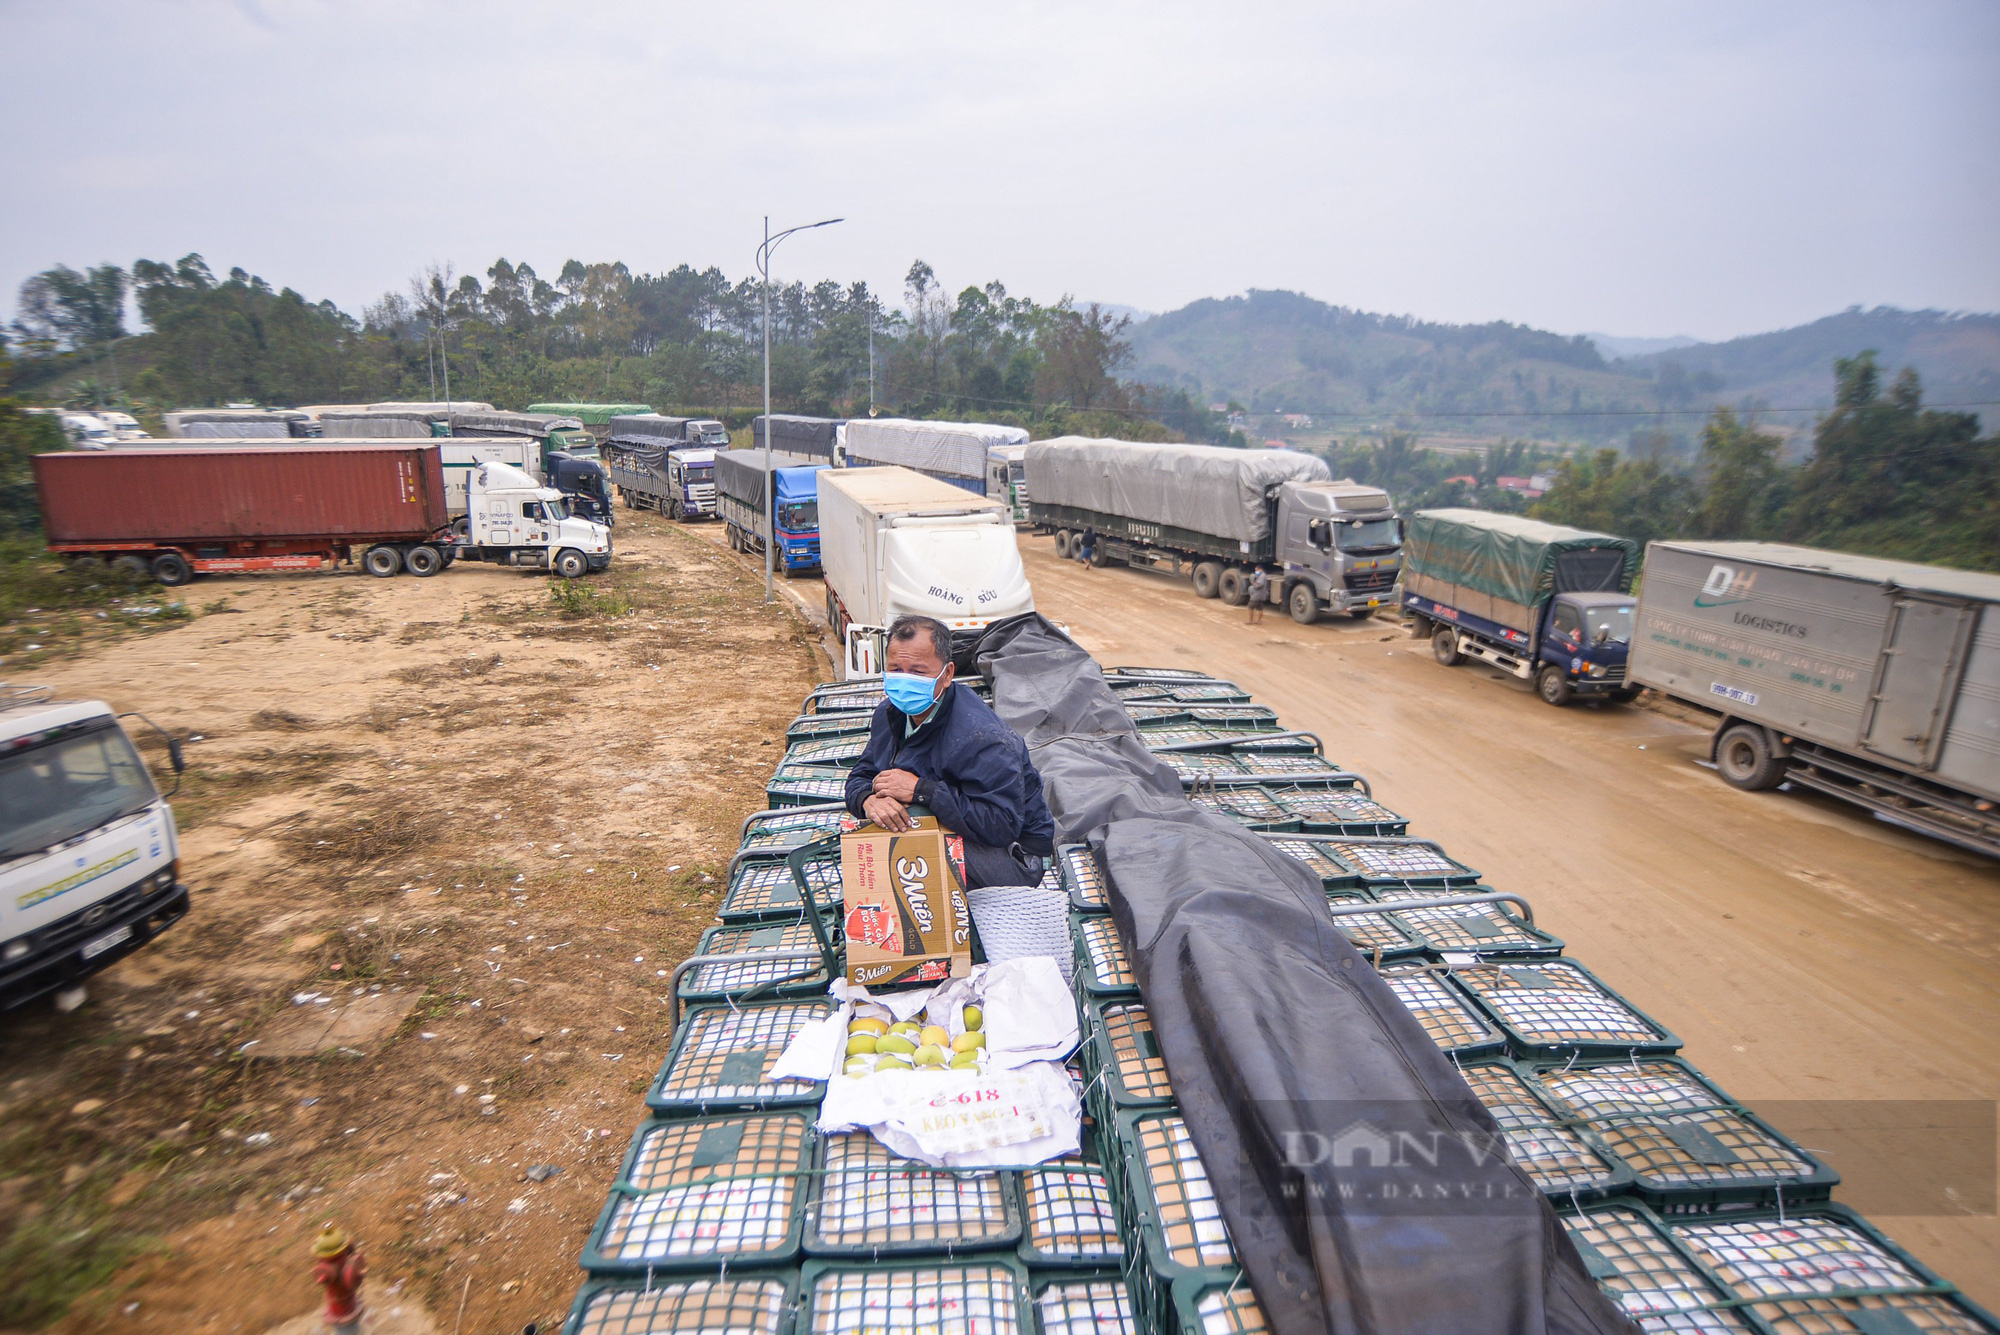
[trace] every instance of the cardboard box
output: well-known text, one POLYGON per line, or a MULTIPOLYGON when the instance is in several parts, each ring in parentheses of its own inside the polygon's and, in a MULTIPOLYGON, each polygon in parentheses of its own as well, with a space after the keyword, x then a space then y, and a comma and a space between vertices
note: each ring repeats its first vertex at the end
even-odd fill
POLYGON ((968 974, 971 964, 971 916, 950 844, 959 837, 943 829, 934 816, 918 816, 917 830, 893 834, 870 822, 841 837, 842 908, 849 982, 876 988, 905 984, 935 982, 968 974))

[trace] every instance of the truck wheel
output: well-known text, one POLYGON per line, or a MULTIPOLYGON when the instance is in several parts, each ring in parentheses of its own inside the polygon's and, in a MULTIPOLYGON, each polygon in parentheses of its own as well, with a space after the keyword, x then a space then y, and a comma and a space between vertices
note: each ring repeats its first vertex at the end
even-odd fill
POLYGON ((151 565, 151 573, 160 584, 170 587, 177 587, 187 584, 193 577, 193 572, 187 560, 178 553, 169 551, 156 556, 151 565))
POLYGON ((617 490, 621 502, 625 508, 629 510, 634 508, 631 493, 623 487, 619 487, 617 490))
POLYGON ((111 562, 112 570, 130 579, 144 579, 150 574, 149 564, 144 557, 129 553, 115 557, 111 562))
POLYGON ((1223 571, 1218 581, 1217 595, 1224 604, 1231 606, 1242 606, 1247 600, 1248 575, 1238 567, 1230 567, 1223 571))
POLYGON ((1454 666, 1462 661, 1462 656, 1459 651, 1456 633, 1450 626, 1438 626, 1431 638, 1434 656, 1439 663, 1447 667, 1454 666))
POLYGON ((103 558, 93 553, 84 553, 73 557, 69 563, 69 568, 79 576, 92 577, 102 573, 106 564, 103 558))
POLYGON ((1762 791, 1777 787, 1786 777, 1787 763, 1773 754, 1768 735, 1762 727, 1750 724, 1737 724, 1726 730, 1718 741, 1715 756, 1718 769, 1725 781, 1744 791, 1762 791))
POLYGON ((1317 595, 1311 583, 1300 582, 1294 586, 1287 598, 1287 611, 1294 621, 1303 625, 1310 625, 1317 619, 1320 609, 1317 595))
POLYGON ((1553 706, 1560 707, 1567 705, 1573 697, 1574 690, 1566 672, 1557 665, 1549 664, 1541 668, 1536 679, 1538 693, 1545 702, 1553 706))
POLYGON ((1354 621, 1364 621, 1371 618, 1375 613, 1376 609, 1372 607, 1350 608, 1346 614, 1354 621))
POLYGON ((414 576, 421 577, 429 577, 439 572, 444 566, 443 556, 438 549, 427 544, 419 544, 410 548, 404 555, 404 569, 414 576))
POLYGON ((361 565, 368 574, 380 578, 392 577, 401 571, 403 563, 402 553, 396 548, 388 545, 376 545, 367 549, 362 556, 361 565))
POLYGON ((1642 688, 1634 687, 1626 687, 1612 690, 1608 696, 1615 704, 1631 704, 1639 695, 1642 688))
POLYGON ((1191 581, 1196 596, 1203 598, 1215 598, 1218 594, 1223 568, 1218 562, 1204 561, 1195 565, 1192 572, 1191 581))
POLYGON ((588 563, 583 553, 574 549, 564 549, 555 556, 551 567, 557 575, 564 579, 571 580, 579 578, 587 573, 588 563))
POLYGON ((1073 536, 1068 529, 1058 529, 1054 535, 1054 548, 1059 559, 1066 560, 1073 559, 1073 536))
POLYGON ((462 543, 469 543, 470 531, 470 525, 469 516, 462 516, 452 523, 450 531, 456 541, 462 543))

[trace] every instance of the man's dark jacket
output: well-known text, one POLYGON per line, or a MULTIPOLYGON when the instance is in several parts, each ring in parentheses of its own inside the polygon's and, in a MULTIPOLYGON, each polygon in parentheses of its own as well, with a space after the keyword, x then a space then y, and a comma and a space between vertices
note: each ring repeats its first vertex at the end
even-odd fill
POLYGON ((1045 802, 1041 780, 1024 743, 986 704, 964 686, 952 684, 932 717, 906 739, 908 716, 886 701, 874 713, 867 750, 849 773, 845 789, 847 809, 860 817, 877 773, 898 767, 919 776, 915 801, 929 808, 945 827, 973 841, 1004 850, 1018 841, 1025 853, 1045 857, 1053 855, 1053 823, 1045 802))

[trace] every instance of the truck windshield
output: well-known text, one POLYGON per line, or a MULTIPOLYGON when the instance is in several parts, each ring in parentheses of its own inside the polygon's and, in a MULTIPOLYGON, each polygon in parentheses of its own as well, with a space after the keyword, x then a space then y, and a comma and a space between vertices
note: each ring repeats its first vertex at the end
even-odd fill
POLYGON ((691 467, 687 470, 687 476, 691 482, 709 482, 713 480, 714 471, 712 465, 705 466, 691 467))
POLYGON ((1601 631, 1609 631, 1605 637, 1608 642, 1630 644, 1634 610, 1633 605, 1603 605, 1584 608, 1586 635, 1589 642, 1596 643, 1601 631))
POLYGON ((1336 521, 1334 529, 1339 550, 1346 551, 1390 550, 1400 545, 1396 522, 1393 518, 1349 523, 1336 521))
POLYGON ((569 499, 565 497, 557 500, 549 500, 542 502, 543 508, 547 519, 552 522, 559 522, 571 517, 572 512, 569 499))
POLYGON ((124 732, 108 719, 53 740, 0 756, 0 860, 46 849, 145 808, 157 798, 153 783, 124 732))
POLYGON ((718 446, 727 446, 729 442, 728 432, 718 425, 698 429, 698 437, 700 444, 711 447, 718 446))
POLYGON ((791 532, 799 532, 817 528, 817 511, 816 502, 799 502, 780 506, 779 521, 782 527, 791 532))

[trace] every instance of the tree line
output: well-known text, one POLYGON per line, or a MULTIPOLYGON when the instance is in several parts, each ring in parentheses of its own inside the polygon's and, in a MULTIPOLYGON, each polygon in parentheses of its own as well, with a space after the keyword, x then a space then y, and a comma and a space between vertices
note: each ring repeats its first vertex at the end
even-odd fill
MULTIPOLYGON (((0 347, 0 371, 21 394, 62 383, 79 406, 132 404, 155 411, 236 401, 289 405, 393 399, 478 399, 515 409, 543 400, 640 402, 725 412, 762 406, 764 291, 756 278, 731 280, 716 268, 633 274, 624 263, 567 261, 552 278, 500 257, 480 276, 434 265, 366 307, 359 318, 236 268, 219 278, 200 254, 173 261, 49 269, 22 284, 16 322, 0 347), (128 292, 149 330, 133 337, 123 323, 128 292)), ((1131 356, 1127 318, 1065 299, 1050 306, 1013 295, 997 281, 951 293, 921 259, 908 269, 901 306, 887 305, 865 282, 774 285, 770 295, 771 385, 775 409, 843 417, 878 412, 1020 424, 1041 436, 1065 433, 1229 441, 1228 426, 1183 390, 1150 390, 1122 378, 1131 356)))

